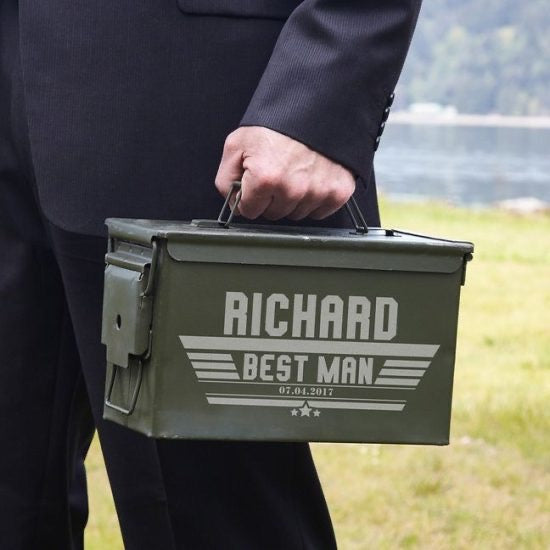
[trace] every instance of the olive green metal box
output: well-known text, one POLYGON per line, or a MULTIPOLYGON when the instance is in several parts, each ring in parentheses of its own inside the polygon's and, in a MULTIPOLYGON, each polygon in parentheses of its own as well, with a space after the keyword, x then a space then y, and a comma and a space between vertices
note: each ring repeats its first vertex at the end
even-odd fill
POLYGON ((295 228, 237 225, 228 228, 207 220, 184 223, 144 220, 108 219, 110 245, 106 261, 102 340, 107 348, 106 418, 153 437, 240 440, 365 442, 448 444, 459 297, 467 263, 473 251, 472 243, 451 241, 374 228, 366 234, 346 229, 295 228))

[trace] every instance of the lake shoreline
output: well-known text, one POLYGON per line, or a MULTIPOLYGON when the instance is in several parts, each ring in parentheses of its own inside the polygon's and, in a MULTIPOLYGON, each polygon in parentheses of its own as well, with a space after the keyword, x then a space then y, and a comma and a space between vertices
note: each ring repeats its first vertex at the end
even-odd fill
POLYGON ((408 124, 450 126, 474 126, 497 127, 526 128, 550 129, 550 116, 533 117, 525 116, 513 116, 494 114, 489 115, 467 114, 455 114, 451 115, 420 113, 411 113, 407 111, 394 111, 390 116, 388 124, 408 124))
POLYGON ((527 196, 504 199, 491 202, 478 202, 464 203, 452 200, 448 198, 420 194, 392 192, 382 186, 378 189, 379 198, 382 200, 390 201, 398 205, 402 204, 421 205, 431 204, 454 209, 454 208, 472 211, 484 211, 484 210, 505 212, 509 214, 523 216, 541 216, 548 217, 550 214, 550 203, 541 199, 534 197, 527 196))

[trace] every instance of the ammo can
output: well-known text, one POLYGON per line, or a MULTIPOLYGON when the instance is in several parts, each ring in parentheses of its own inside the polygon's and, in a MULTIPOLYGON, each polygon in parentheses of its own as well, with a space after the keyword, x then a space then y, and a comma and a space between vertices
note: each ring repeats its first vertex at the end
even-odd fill
POLYGON ((227 224, 214 221, 173 222, 108 218, 109 246, 106 261, 102 341, 107 347, 107 378, 104 417, 152 437, 195 439, 407 443, 444 445, 448 443, 460 288, 464 283, 466 261, 472 258, 473 244, 378 228, 334 229, 227 224))

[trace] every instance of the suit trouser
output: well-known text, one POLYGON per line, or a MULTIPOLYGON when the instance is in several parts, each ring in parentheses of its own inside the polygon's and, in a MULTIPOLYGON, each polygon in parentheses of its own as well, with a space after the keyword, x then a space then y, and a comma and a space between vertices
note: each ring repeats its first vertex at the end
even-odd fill
POLYGON ((15 28, 7 24, 12 18, 11 2, 0 3, 0 455, 0 546, 1 550, 81 549, 88 509, 84 459, 96 427, 99 435, 126 549, 185 549, 322 549, 335 547, 331 523, 307 444, 232 443, 200 441, 154 441, 101 419, 105 370, 105 349, 100 343, 101 302, 106 239, 70 233, 53 226, 43 217, 37 197, 29 148, 15 28))

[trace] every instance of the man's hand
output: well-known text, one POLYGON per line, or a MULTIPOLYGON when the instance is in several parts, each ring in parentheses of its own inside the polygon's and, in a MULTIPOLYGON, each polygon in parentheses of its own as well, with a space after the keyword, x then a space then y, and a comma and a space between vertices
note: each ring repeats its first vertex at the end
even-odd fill
POLYGON ((332 214, 345 204, 355 189, 355 181, 353 175, 347 169, 314 151, 298 141, 265 127, 253 126, 239 128, 227 136, 215 183, 220 193, 225 196, 228 192, 232 181, 242 180, 242 196, 238 208, 240 214, 249 219, 254 219, 261 215, 270 220, 276 220, 286 217, 292 220, 300 220, 306 217, 322 219, 332 214))

